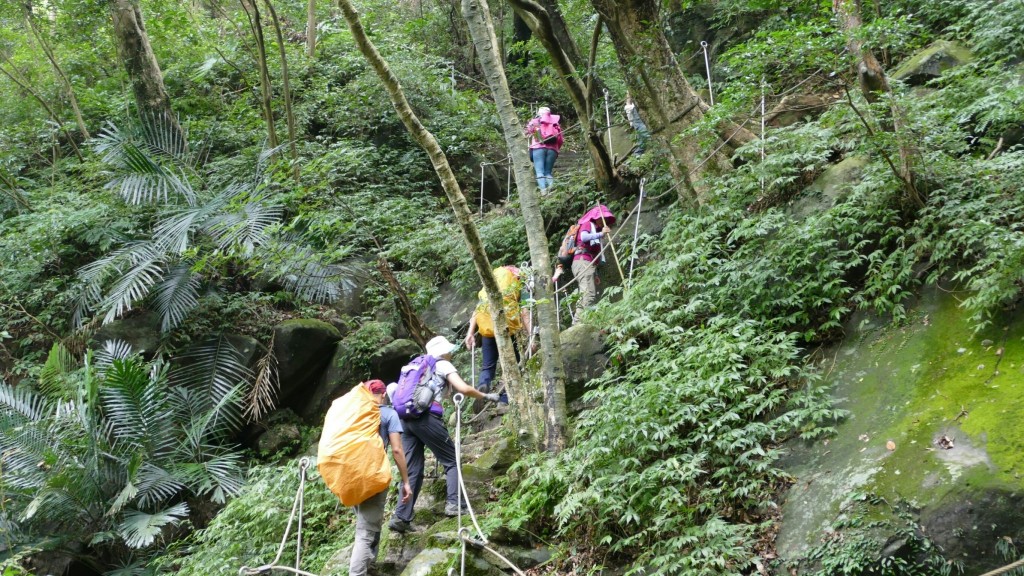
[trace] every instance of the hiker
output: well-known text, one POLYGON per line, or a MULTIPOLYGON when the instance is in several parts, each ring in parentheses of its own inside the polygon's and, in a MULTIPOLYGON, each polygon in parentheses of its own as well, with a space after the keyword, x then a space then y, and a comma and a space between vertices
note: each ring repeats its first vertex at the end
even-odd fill
POLYGON ((640 116, 637 108, 631 94, 627 92, 624 109, 625 114, 629 124, 635 132, 634 137, 636 150, 636 154, 643 154, 647 142, 650 134, 648 129, 640 116))
MULTIPOLYGON (((388 488, 353 507, 357 517, 355 537, 350 560, 349 572, 350 576, 362 576, 367 574, 370 566, 376 560, 388 489, 388 488)), ((380 422, 379 433, 386 449, 390 444, 395 462, 401 474, 400 502, 408 502, 412 495, 412 491, 402 444, 403 427, 396 411, 384 402, 386 387, 382 381, 374 379, 363 383, 380 406, 380 422)))
POLYGON ((572 261, 571 268, 579 286, 580 296, 573 319, 574 323, 578 321, 583 310, 596 300, 596 268, 599 263, 595 260, 601 252, 602 248, 601 239, 610 233, 611 226, 615 224, 615 217, 605 205, 598 205, 585 213, 578 222, 579 228, 576 240, 577 249, 572 261))
MULTIPOLYGON (((475 334, 479 333, 481 337, 482 365, 476 388, 485 393, 490 392, 490 385, 495 375, 499 357, 495 336, 493 319, 490 313, 485 290, 481 289, 478 295, 478 304, 470 318, 469 327, 464 343, 467 349, 474 350, 476 343, 475 334)), ((517 363, 520 359, 516 334, 524 327, 528 335, 532 328, 528 311, 520 306, 523 285, 519 269, 513 266, 505 266, 493 269, 492 273, 503 295, 505 312, 509 334, 512 339, 517 363)))
POLYGON ((442 336, 436 336, 426 343, 426 353, 435 359, 432 377, 436 390, 431 408, 415 418, 402 420, 404 429, 402 440, 412 491, 412 498, 400 501, 389 523, 389 528, 399 534, 411 531, 415 504, 422 486, 424 471, 424 447, 429 448, 443 468, 446 480, 446 503, 443 514, 450 517, 459 515, 458 496, 458 474, 456 463, 455 447, 442 416, 441 396, 447 386, 465 396, 499 402, 498 394, 482 392, 465 383, 450 361, 452 353, 458 348, 442 336))
POLYGON ((530 158, 533 163, 539 189, 543 191, 553 184, 552 170, 559 151, 563 144, 564 140, 561 128, 559 124, 560 116, 551 113, 550 108, 543 106, 538 108, 537 114, 526 126, 525 135, 530 138, 529 146, 530 158))

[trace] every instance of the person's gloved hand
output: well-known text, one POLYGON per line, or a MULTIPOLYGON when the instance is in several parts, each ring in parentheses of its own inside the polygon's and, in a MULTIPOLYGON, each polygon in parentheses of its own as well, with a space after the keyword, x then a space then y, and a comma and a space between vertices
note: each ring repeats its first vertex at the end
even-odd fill
POLYGON ((487 393, 489 394, 485 394, 483 398, 488 401, 493 403, 497 403, 500 399, 499 394, 495 393, 487 393))

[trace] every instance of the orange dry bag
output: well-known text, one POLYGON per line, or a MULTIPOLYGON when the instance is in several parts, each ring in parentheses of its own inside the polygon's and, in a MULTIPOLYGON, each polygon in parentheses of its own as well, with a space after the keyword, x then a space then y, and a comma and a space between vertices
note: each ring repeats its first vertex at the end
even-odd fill
POLYGON ((330 490, 347 506, 357 505, 386 489, 391 481, 391 470, 379 431, 381 420, 379 406, 370 392, 362 385, 357 385, 348 393, 334 401, 326 416, 318 451, 318 470, 330 490))

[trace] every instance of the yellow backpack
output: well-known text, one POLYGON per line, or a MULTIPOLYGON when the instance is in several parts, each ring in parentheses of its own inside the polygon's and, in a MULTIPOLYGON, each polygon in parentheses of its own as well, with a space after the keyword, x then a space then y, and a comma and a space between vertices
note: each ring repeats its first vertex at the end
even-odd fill
POLYGON ((379 432, 381 421, 379 406, 370 391, 360 383, 343 396, 335 400, 327 413, 318 449, 318 470, 329 488, 345 506, 355 506, 386 489, 391 481, 391 467, 379 432))
MULTIPOLYGON (((517 268, 510 266, 493 269, 492 273, 503 295, 505 314, 511 334, 521 329, 520 308, 520 296, 522 285, 517 268)), ((489 337, 494 337, 494 325, 487 301, 485 290, 481 289, 478 295, 479 301, 475 314, 477 329, 482 336, 489 337)))

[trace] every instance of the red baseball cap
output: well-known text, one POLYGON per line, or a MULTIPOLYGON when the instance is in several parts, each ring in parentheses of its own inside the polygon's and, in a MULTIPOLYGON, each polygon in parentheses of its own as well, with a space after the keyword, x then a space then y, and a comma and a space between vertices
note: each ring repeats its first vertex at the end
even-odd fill
POLYGON ((386 386, 384 382, 378 379, 373 379, 362 383, 372 394, 384 394, 386 391, 386 386))

